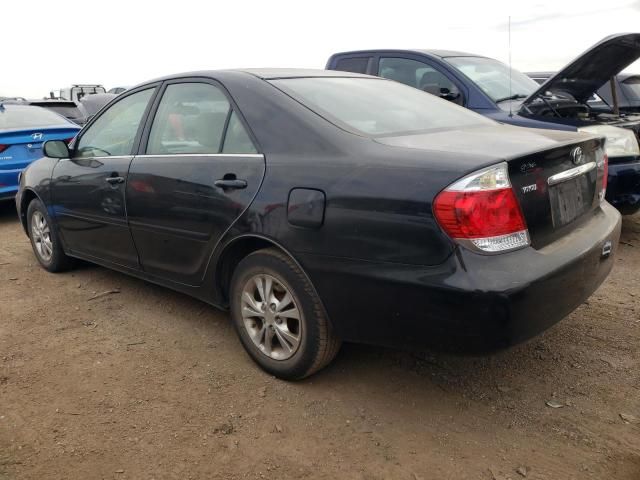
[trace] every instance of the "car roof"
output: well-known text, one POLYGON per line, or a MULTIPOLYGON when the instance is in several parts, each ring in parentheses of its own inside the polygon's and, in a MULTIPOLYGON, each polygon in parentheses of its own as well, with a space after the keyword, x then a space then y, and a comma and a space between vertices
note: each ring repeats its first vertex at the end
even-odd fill
POLYGON ((188 77, 201 77, 218 78, 226 74, 247 74, 261 79, 268 80, 286 78, 307 78, 330 77, 339 77, 343 78, 348 77, 374 78, 379 80, 379 77, 356 73, 339 71, 316 69, 284 68, 247 68, 243 69, 209 70, 186 72, 170 75, 158 78, 145 82, 140 85, 146 85, 152 83, 188 77))
POLYGON ((425 54, 430 56, 442 58, 453 57, 485 57, 481 55, 465 52, 451 50, 437 49, 371 49, 369 50, 363 50, 334 53, 333 57, 340 55, 374 54, 383 53, 402 53, 425 54))

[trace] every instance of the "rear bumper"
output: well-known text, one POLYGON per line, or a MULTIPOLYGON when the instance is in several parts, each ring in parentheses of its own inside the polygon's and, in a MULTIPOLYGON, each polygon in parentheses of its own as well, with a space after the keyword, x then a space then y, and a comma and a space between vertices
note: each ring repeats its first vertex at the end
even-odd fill
POLYGON ((620 214, 605 202, 597 214, 560 240, 540 250, 529 248, 501 255, 483 256, 461 248, 444 264, 434 267, 425 267, 301 255, 300 260, 320 294, 337 333, 345 340, 391 346, 436 348, 472 351, 486 351, 502 348, 531 338, 558 322, 585 301, 603 282, 612 268, 621 229, 620 214), (610 255, 603 257, 603 248, 608 241, 612 247, 610 255))
POLYGON ((609 164, 609 170, 607 190, 606 196, 607 200, 623 214, 633 214, 640 210, 640 157, 629 157, 622 159, 617 159, 609 164))
POLYGON ((18 191, 18 186, 16 185, 14 186, 10 186, 0 187, 0 201, 5 201, 14 200, 18 191))
POLYGON ((4 169, 0 168, 0 201, 14 199, 18 190, 19 184, 18 178, 20 173, 23 169, 23 167, 15 169, 4 169))

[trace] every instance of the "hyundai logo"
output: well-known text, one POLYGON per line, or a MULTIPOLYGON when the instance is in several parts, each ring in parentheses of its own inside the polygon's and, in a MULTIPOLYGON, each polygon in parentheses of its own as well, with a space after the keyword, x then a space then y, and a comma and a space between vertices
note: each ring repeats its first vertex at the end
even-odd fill
POLYGON ((41 133, 34 133, 30 136, 34 139, 32 140, 42 140, 43 136, 43 134, 41 133))
POLYGON ((584 154, 583 151, 581 147, 577 147, 572 150, 570 155, 571 157, 572 162, 576 165, 581 164, 584 158, 584 154))

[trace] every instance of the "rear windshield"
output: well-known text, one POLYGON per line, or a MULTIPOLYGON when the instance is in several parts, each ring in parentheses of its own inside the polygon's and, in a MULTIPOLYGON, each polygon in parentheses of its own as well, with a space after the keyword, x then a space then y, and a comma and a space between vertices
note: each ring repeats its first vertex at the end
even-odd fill
POLYGON ((56 113, 39 107, 31 106, 5 105, 4 108, 0 108, 0 130, 5 129, 18 129, 48 126, 67 126, 68 122, 56 113))
POLYGON ((77 118, 81 117, 81 114, 76 106, 56 105, 48 105, 43 107, 64 116, 68 118, 77 118))
POLYGON ((494 124, 491 120, 425 92, 393 81, 371 78, 353 78, 320 77, 316 78, 273 79, 271 83, 288 94, 313 111, 340 127, 369 136, 387 136, 420 132, 438 129, 449 129, 467 126, 494 124))

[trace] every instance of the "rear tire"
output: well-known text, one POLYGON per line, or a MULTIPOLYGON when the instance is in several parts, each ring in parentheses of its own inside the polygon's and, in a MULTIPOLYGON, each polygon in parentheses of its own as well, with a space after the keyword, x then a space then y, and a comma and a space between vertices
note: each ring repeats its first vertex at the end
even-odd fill
POLYGON ((70 269, 73 265, 73 260, 65 254, 54 225, 41 201, 37 198, 30 201, 27 211, 27 227, 32 247, 35 255, 41 266, 50 272, 60 272, 70 269))
POLYGON ((291 258, 276 249, 263 249, 250 254, 238 264, 232 276, 230 292, 231 313, 234 326, 245 349, 258 365, 270 374, 285 380, 301 379, 318 371, 330 363, 338 352, 341 342, 334 334, 319 298, 306 276, 291 258))

